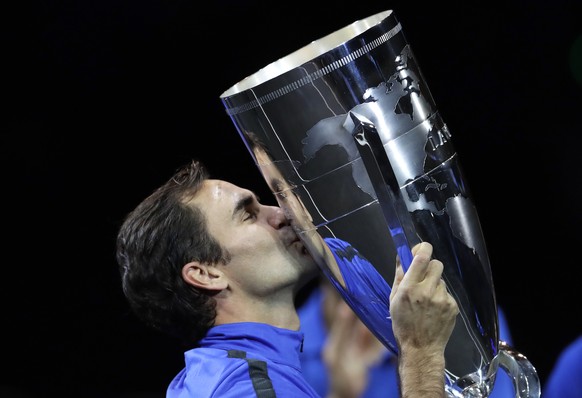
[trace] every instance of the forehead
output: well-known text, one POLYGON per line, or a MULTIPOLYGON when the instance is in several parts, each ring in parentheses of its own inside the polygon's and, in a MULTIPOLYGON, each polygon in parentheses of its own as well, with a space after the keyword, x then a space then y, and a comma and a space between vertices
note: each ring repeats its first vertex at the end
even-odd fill
POLYGON ((190 202, 202 210, 206 214, 209 223, 224 221, 231 219, 236 205, 244 198, 250 196, 251 192, 226 181, 213 179, 206 179, 201 189, 198 193, 190 202))

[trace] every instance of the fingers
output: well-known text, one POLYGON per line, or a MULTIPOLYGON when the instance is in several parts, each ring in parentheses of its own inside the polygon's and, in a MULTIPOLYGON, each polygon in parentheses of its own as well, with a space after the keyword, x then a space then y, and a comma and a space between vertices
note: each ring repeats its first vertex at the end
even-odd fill
POLYGON ((444 283, 441 278, 444 270, 444 266, 442 262, 438 260, 431 260, 428 264, 424 278, 424 279, 429 285, 436 286, 440 285, 440 281, 444 283))
POLYGON ((390 298, 391 301, 393 299, 391 298, 395 295, 398 288, 405 274, 400 260, 397 256, 396 265, 396 267, 395 272, 394 281, 391 287, 390 298))
POLYGON ((420 282, 425 279, 427 271, 431 257, 433 249, 432 245, 427 242, 422 242, 414 247, 412 250, 414 257, 411 264, 404 277, 402 282, 406 280, 410 281, 407 283, 416 283, 420 282))
POLYGON ((431 260, 433 249, 432 245, 427 242, 423 242, 414 246, 412 250, 414 257, 408 270, 405 273, 400 260, 397 256, 394 281, 389 299, 396 295, 396 291, 402 284, 411 286, 418 283, 425 283, 429 289, 430 294, 441 284, 441 277, 444 270, 444 266, 442 262, 438 260, 431 260))
POLYGON ((390 312, 392 320, 392 327, 396 341, 400 349, 405 350, 412 346, 415 350, 422 347, 431 352, 442 352, 446 346, 455 324, 459 309, 454 297, 449 293, 445 282, 442 278, 444 269, 443 262, 431 258, 434 249, 431 244, 424 242, 411 249, 414 257, 407 271, 402 275, 402 268, 398 263, 395 275, 396 291, 393 286, 390 298, 390 312))
POLYGON ((411 250, 412 254, 415 255, 416 255, 416 254, 419 250, 423 242, 420 243, 415 245, 414 245, 412 249, 411 250))

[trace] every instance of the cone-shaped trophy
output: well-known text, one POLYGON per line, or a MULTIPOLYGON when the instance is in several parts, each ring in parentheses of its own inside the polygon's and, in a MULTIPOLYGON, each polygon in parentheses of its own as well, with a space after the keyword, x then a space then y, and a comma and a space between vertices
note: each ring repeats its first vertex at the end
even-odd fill
POLYGON ((411 49, 393 12, 388 10, 350 24, 270 64, 226 90, 221 99, 236 128, 279 203, 286 211, 296 231, 325 274, 360 318, 384 345, 398 354, 389 314, 389 297, 398 254, 406 270, 412 260, 411 247, 426 240, 434 246, 434 257, 445 263, 443 277, 461 312, 446 349, 446 390, 449 397, 488 397, 500 365, 514 381, 516 397, 540 397, 540 386, 536 371, 527 358, 498 339, 497 306, 487 250, 476 210, 448 129, 437 109, 411 49))

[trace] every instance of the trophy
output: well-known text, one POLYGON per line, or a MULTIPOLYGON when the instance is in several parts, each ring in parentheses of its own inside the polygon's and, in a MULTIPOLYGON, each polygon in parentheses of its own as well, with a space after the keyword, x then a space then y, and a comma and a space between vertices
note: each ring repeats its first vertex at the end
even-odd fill
POLYGON ((487 249, 476 209, 447 125, 443 122, 400 23, 391 9, 357 21, 313 42, 264 67, 226 90, 220 98, 245 145, 298 235, 325 274, 361 320, 388 349, 398 354, 389 314, 389 297, 398 256, 405 271, 412 260, 411 247, 425 241, 433 244, 433 256, 444 263, 443 278, 460 311, 445 353, 445 388, 448 397, 489 397, 500 367, 512 378, 516 397, 540 397, 540 382, 535 369, 526 357, 499 339, 496 300, 487 249))

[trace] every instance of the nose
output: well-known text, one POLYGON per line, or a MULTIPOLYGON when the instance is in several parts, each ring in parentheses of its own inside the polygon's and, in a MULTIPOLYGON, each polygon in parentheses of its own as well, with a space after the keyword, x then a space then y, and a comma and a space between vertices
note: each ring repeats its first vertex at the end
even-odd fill
POLYGON ((287 218, 284 212, 280 207, 274 206, 269 206, 269 210, 268 221, 271 226, 276 229, 279 229, 284 227, 290 225, 290 221, 287 218))

